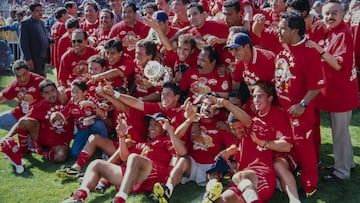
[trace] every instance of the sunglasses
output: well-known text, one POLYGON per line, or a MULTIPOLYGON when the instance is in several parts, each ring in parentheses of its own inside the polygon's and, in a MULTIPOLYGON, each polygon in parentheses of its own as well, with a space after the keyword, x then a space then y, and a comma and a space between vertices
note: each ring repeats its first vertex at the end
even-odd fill
POLYGON ((71 40, 72 44, 79 43, 79 44, 83 43, 83 40, 82 39, 79 39, 75 40, 71 40))

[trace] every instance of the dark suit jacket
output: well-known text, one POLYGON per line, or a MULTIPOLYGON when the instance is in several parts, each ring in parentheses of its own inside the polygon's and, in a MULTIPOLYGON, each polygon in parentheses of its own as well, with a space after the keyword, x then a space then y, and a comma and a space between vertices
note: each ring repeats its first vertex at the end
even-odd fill
POLYGON ((46 34, 44 23, 42 21, 42 25, 40 29, 38 29, 39 27, 35 25, 37 21, 38 20, 35 20, 31 17, 30 17, 22 21, 21 20, 20 29, 20 44, 26 61, 31 60, 33 60, 34 64, 37 64, 37 61, 42 57, 42 58, 50 56, 49 55, 49 39, 46 34), (44 42, 44 40, 42 40, 41 35, 47 39, 47 42, 44 42), (45 56, 41 56, 41 53, 47 53, 45 56))

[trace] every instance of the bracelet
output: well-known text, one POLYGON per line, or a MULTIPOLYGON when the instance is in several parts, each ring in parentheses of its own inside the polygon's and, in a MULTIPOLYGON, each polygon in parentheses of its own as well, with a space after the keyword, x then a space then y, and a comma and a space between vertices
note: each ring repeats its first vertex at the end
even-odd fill
POLYGON ((325 50, 322 50, 322 52, 320 52, 320 56, 323 56, 325 54, 325 50))
POLYGON ((119 92, 115 91, 114 92, 113 97, 117 99, 119 99, 121 95, 119 92))

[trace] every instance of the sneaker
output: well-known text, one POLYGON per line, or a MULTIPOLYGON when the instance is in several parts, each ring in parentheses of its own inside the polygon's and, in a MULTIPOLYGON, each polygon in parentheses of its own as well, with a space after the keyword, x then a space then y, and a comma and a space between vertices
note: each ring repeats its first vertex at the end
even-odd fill
POLYGON ((95 188, 94 187, 94 191, 95 193, 99 193, 101 194, 105 193, 105 191, 111 186, 101 183, 103 182, 99 182, 95 188))
POLYGON ((84 201, 87 197, 87 193, 83 190, 77 190, 76 192, 71 195, 72 196, 66 199, 62 202, 60 203, 84 203, 84 201))
POLYGON ((158 203, 168 203, 170 198, 170 191, 168 187, 166 185, 158 183, 155 183, 153 187, 153 195, 155 199, 158 203))
POLYGON ((55 172, 58 177, 63 178, 77 178, 77 176, 80 172, 79 170, 69 167, 62 169, 55 170, 57 171, 55 172))
POLYGON ((123 198, 115 196, 112 200, 111 203, 125 203, 126 202, 123 198))
POLYGON ((12 165, 14 165, 16 173, 18 173, 19 174, 24 172, 24 168, 21 157, 21 153, 19 149, 19 147, 15 140, 11 137, 8 137, 0 143, 1 152, 5 153, 6 158, 9 160, 12 165))
POLYGON ((307 198, 311 198, 317 191, 317 189, 315 189, 311 192, 308 192, 310 193, 304 191, 303 188, 300 188, 299 195, 300 199, 303 200, 307 198))
POLYGON ((214 202, 221 196, 222 192, 223 186, 221 182, 213 181, 211 182, 209 182, 207 186, 208 190, 205 194, 204 197, 202 201, 202 203, 212 203, 214 202))

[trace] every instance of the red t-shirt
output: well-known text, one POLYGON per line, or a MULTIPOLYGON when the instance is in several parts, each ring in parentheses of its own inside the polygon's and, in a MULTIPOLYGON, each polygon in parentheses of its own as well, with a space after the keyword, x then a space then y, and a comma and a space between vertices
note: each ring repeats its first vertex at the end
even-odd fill
POLYGON ((80 70, 81 69, 87 68, 87 59, 92 56, 97 54, 97 52, 94 48, 87 46, 86 51, 84 55, 80 56, 76 54, 73 48, 70 49, 62 56, 60 64, 59 76, 58 76, 60 80, 65 82, 68 85, 79 76, 74 70, 75 68, 78 69, 80 65, 81 66, 80 70))
POLYGON ((333 29, 329 29, 325 43, 325 50, 330 54, 335 57, 341 68, 338 72, 326 62, 324 60, 322 64, 323 65, 326 79, 326 88, 325 95, 319 95, 316 105, 319 109, 330 112, 345 112, 357 108, 359 104, 358 101, 358 84, 356 68, 354 65, 354 59, 353 55, 354 51, 352 35, 350 30, 346 24, 342 23, 333 29))
POLYGON ((147 126, 145 121, 144 120, 145 113, 142 111, 137 110, 133 108, 129 108, 129 111, 126 113, 121 112, 116 110, 114 110, 114 114, 112 117, 112 122, 114 127, 116 127, 117 123, 117 119, 120 113, 121 117, 125 119, 128 126, 130 127, 128 133, 126 137, 129 139, 133 140, 138 143, 141 142, 146 142, 147 138, 147 126))
POLYGON ((236 142, 232 134, 231 135, 228 131, 216 129, 216 125, 217 119, 213 119, 210 123, 200 122, 200 128, 201 132, 200 136, 196 138, 194 137, 191 138, 192 142, 190 144, 193 146, 189 146, 188 153, 197 163, 204 164, 210 164, 214 162, 214 158, 218 155, 219 152, 228 147, 236 143, 236 142))
POLYGON ((9 84, 9 86, 5 88, 2 92, 3 96, 8 100, 12 100, 16 98, 18 99, 18 104, 12 111, 12 113, 16 119, 19 119, 30 111, 33 105, 43 99, 40 92, 39 85, 41 81, 45 80, 45 78, 44 77, 34 73, 30 72, 30 77, 29 82, 25 85, 23 85, 19 84, 17 80, 15 80, 9 84), (28 109, 23 109, 21 103, 22 105, 21 99, 24 94, 26 98, 27 97, 33 98, 27 102, 33 101, 29 104, 28 109))
POLYGON ((229 74, 221 75, 218 72, 216 67, 211 73, 205 74, 200 74, 197 68, 198 67, 191 67, 183 74, 182 79, 180 82, 180 87, 182 91, 186 91, 189 90, 188 92, 188 96, 193 98, 194 99, 200 94, 202 94, 210 92, 230 92, 231 86, 231 78, 229 74))
POLYGON ((126 25, 124 21, 115 24, 112 28, 109 34, 109 35, 110 40, 111 38, 118 37, 121 41, 124 48, 123 51, 129 55, 130 57, 135 58, 135 45, 138 40, 143 39, 148 35, 149 30, 149 27, 145 25, 141 22, 137 21, 134 27, 130 27, 126 25))
MULTIPOLYGON (((195 27, 189 30, 189 33, 193 35, 194 37, 206 42, 206 38, 210 35, 220 38, 227 38, 229 33, 228 28, 228 27, 225 23, 217 21, 208 20, 207 19, 201 28, 195 28, 195 27)), ((225 62, 227 58, 233 59, 232 58, 230 53, 223 50, 224 44, 215 44, 214 46, 217 50, 220 56, 221 60, 221 61, 225 62)))
MULTIPOLYGON (((32 110, 29 114, 28 117, 34 118, 35 119, 40 123, 41 127, 42 130, 46 130, 46 132, 41 132, 42 134, 46 134, 47 139, 45 140, 57 140, 59 144, 60 143, 62 142, 69 143, 73 137, 74 127, 74 123, 72 119, 67 120, 63 127, 61 128, 57 128, 53 126, 52 125, 50 121, 50 117, 53 112, 56 112, 61 111, 64 109, 64 105, 59 101, 53 104, 50 103, 44 99, 43 100, 35 105, 34 106, 32 110)), ((43 143, 41 144, 45 144, 47 143, 43 143)))
MULTIPOLYGON (((256 118, 260 119, 262 121, 266 124, 266 129, 268 129, 270 133, 271 137, 258 137, 259 139, 266 140, 284 140, 292 145, 293 141, 293 135, 289 119, 288 118, 287 114, 283 109, 278 106, 274 105, 273 104, 270 110, 267 114, 261 116, 258 112, 256 118)), ((280 156, 285 153, 273 151, 273 153, 275 157, 280 156)))
POLYGON ((94 33, 93 31, 92 38, 93 36, 96 40, 95 44, 92 46, 95 47, 100 46, 104 46, 105 42, 109 40, 110 39, 109 36, 110 30, 104 30, 103 28, 99 27, 94 33))
POLYGON ((132 150, 133 152, 144 156, 148 158, 154 162, 155 164, 159 164, 163 166, 168 167, 171 159, 173 155, 176 155, 171 141, 169 136, 158 136, 145 143, 138 143, 132 150))
POLYGON ((55 44, 52 44, 51 47, 51 58, 50 63, 51 61, 51 66, 55 67, 59 67, 59 62, 58 58, 60 57, 57 52, 57 48, 59 45, 59 40, 66 32, 65 24, 59 21, 56 21, 54 25, 51 28, 51 33, 50 35, 53 40, 55 40, 55 44))
POLYGON ((92 24, 91 24, 86 20, 84 20, 84 21, 80 23, 80 29, 82 29, 86 31, 88 35, 89 36, 93 35, 94 31, 95 33, 98 28, 100 24, 100 21, 98 20, 96 20, 96 22, 92 24))
MULTIPOLYGON (((316 49, 305 46, 306 38, 301 40, 301 41, 294 45, 289 45, 283 44, 283 50, 279 52, 276 58, 275 71, 275 85, 279 102, 286 112, 291 106, 300 102, 308 91, 320 89, 325 87, 325 84, 320 56, 316 49)), ((310 102, 304 113, 298 119, 312 126, 313 118, 312 107, 314 102, 310 102)))
POLYGON ((113 65, 107 65, 108 69, 117 69, 121 71, 124 75, 124 77, 117 77, 113 79, 112 85, 113 87, 117 87, 120 86, 125 88, 128 89, 129 82, 130 80, 133 76, 135 72, 135 69, 136 65, 131 57, 126 54, 123 54, 119 62, 113 65))
POLYGON ((266 81, 270 82, 274 80, 274 76, 275 54, 273 52, 263 49, 253 47, 252 52, 252 56, 249 63, 247 63, 243 60, 238 63, 235 67, 235 70, 233 76, 233 80, 239 82, 244 81, 248 85, 254 85, 258 81, 266 81))
POLYGON ((58 57, 55 59, 59 61, 57 62, 59 65, 56 70, 57 70, 57 77, 59 77, 60 61, 62 60, 60 60, 66 51, 67 51, 72 48, 71 37, 67 34, 69 33, 65 33, 64 35, 60 37, 59 42, 57 46, 57 49, 58 57))
MULTIPOLYGON (((75 120, 76 127, 80 130, 81 129, 85 129, 89 127, 89 126, 84 125, 83 120, 84 122, 84 119, 91 116, 96 115, 96 113, 94 109, 90 107, 86 106, 87 107, 80 107, 80 105, 71 101, 69 101, 65 107, 61 111, 61 112, 67 120, 71 120, 71 119, 75 120)), ((99 104, 98 100, 91 96, 87 96, 86 99, 86 101, 91 101, 96 104, 99 104)))

